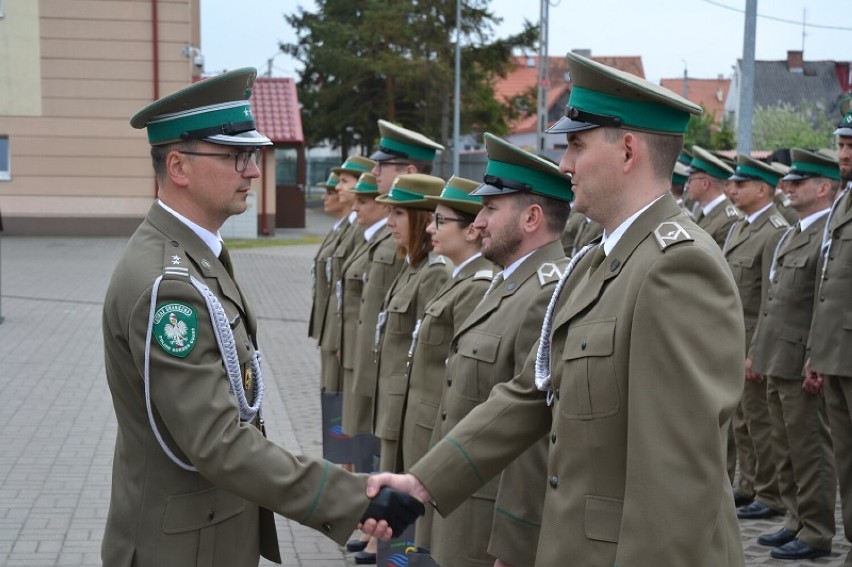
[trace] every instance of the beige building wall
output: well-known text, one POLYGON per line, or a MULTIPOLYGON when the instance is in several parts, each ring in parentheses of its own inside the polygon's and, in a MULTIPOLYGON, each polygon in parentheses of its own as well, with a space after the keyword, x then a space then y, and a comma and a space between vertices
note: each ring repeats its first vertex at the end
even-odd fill
POLYGON ((145 132, 129 127, 129 118, 148 102, 190 84, 194 75, 200 71, 186 54, 186 45, 200 46, 199 0, 3 0, 4 17, 0 19, 0 136, 8 136, 10 152, 10 179, 0 181, 0 212, 6 234, 129 234, 138 225, 155 196, 155 185, 145 132))

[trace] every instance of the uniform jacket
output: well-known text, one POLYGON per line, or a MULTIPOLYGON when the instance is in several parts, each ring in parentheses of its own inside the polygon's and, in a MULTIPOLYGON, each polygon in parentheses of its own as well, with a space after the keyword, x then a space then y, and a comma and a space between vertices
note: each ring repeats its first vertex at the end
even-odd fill
MULTIPOLYGON (((486 400, 496 384, 510 380, 521 368, 540 332, 541 323, 554 286, 567 264, 560 241, 556 240, 536 250, 508 277, 491 291, 457 330, 452 340, 438 420, 433 435, 434 442, 440 439, 477 406, 486 400)), ((510 521, 513 536, 509 543, 528 552, 527 564, 531 563, 541 512, 542 499, 522 498, 527 494, 515 487, 503 495, 506 514, 494 514, 501 479, 497 478, 482 486, 453 514, 445 518, 435 518, 432 530, 433 555, 441 566, 493 564, 494 557, 482 553, 488 546, 494 521, 510 521)), ((519 461, 518 466, 530 476, 528 482, 534 485, 536 477, 543 482, 545 449, 533 447, 519 461)))
POLYGON ((724 244, 725 240, 730 230, 731 225, 743 216, 727 197, 726 197, 706 215, 703 213, 703 209, 699 208, 696 224, 713 237, 721 249, 724 244))
MULTIPOLYGON (((382 310, 386 317, 386 322, 380 334, 378 346, 379 368, 374 400, 375 408, 374 436, 394 442, 400 438, 405 402, 408 390, 408 355, 412 346, 412 334, 425 312, 426 306, 449 279, 451 266, 443 256, 431 254, 417 266, 406 265, 386 294, 382 310)), ((400 462, 394 458, 387 462, 400 462)))
POLYGON ((547 433, 549 440, 546 493, 536 565, 582 567, 741 566, 745 561, 726 468, 725 445, 728 423, 742 392, 744 347, 742 311, 730 272, 715 242, 686 217, 670 196, 663 196, 636 219, 596 271, 590 275, 591 254, 582 259, 561 293, 552 329, 552 406, 534 384, 534 354, 517 377, 496 387, 489 401, 477 408, 411 470, 432 494, 440 514, 448 514, 531 444, 547 433))
POLYGON ((413 353, 409 358, 409 384, 403 423, 402 446, 403 463, 406 470, 428 450, 437 417, 448 359, 450 342, 458 329, 481 300, 493 277, 493 263, 480 256, 466 265, 455 277, 448 280, 437 294, 426 306, 413 353))
POLYGON ((566 256, 571 256, 574 249, 574 242, 578 232, 585 223, 586 217, 572 209, 567 220, 566 225, 563 231, 561 238, 562 245, 566 256))
POLYGON ((819 284, 814 309, 814 316, 809 340, 810 354, 810 370, 829 375, 852 376, 852 351, 849 347, 852 342, 852 294, 849 289, 852 277, 852 198, 847 190, 840 198, 829 226, 830 251, 827 263, 823 272, 822 259, 818 271, 819 284))
POLYGON ((150 389, 154 414, 165 443, 183 461, 194 465, 199 472, 188 472, 171 461, 155 439, 146 411, 143 374, 152 285, 167 267, 185 267, 219 299, 233 328, 240 364, 246 366, 255 349, 256 318, 240 289, 208 247, 190 229, 155 203, 133 236, 115 270, 106 295, 103 316, 106 373, 118 424, 110 504, 102 547, 103 564, 111 566, 257 566, 259 554, 280 562, 272 511, 319 530, 339 543, 344 542, 366 509, 365 478, 345 473, 326 461, 295 456, 265 438, 256 426, 238 421, 238 407, 232 395, 204 300, 186 277, 168 277, 161 282, 156 306, 179 303, 197 315, 196 344, 182 357, 172 356, 152 340, 150 347, 150 389))
POLYGON ((308 337, 319 340, 326 321, 327 309, 330 300, 334 300, 334 285, 335 281, 332 277, 332 257, 334 250, 351 228, 348 219, 344 219, 338 227, 329 231, 323 240, 314 258, 311 271, 312 283, 312 306, 309 320, 308 337))
POLYGON ((587 222, 582 223, 577 232, 574 240, 572 253, 568 256, 572 256, 586 245, 593 241, 601 236, 603 232, 603 228, 600 224, 585 217, 583 217, 587 222))
POLYGON ((751 343, 750 355, 754 371, 767 376, 798 380, 802 379, 806 353, 807 341, 811 326, 814 298, 817 285, 817 269, 826 215, 815 222, 803 232, 797 232, 791 227, 789 236, 784 237, 783 246, 778 252, 774 276, 770 281, 766 300, 759 315, 757 327, 751 343))
POLYGON ((723 253, 729 264, 737 285, 743 307, 746 330, 746 345, 750 344, 757 321, 758 313, 768 290, 768 277, 775 248, 784 231, 789 225, 772 205, 748 225, 744 219, 734 226, 723 248, 723 253))

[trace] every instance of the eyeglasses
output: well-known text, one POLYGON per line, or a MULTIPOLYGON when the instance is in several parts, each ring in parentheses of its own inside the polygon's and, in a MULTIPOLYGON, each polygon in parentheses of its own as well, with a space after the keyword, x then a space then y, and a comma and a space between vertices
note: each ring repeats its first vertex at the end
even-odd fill
POLYGON ((449 217, 436 213, 434 217, 436 228, 440 228, 442 224, 450 221, 468 224, 471 222, 466 219, 455 217, 449 217))
POLYGON ((706 177, 708 176, 692 176, 687 178, 686 184, 688 184, 692 182, 700 181, 708 178, 706 177))
POLYGON ((261 148, 254 148, 249 150, 244 150, 237 152, 204 152, 180 151, 178 152, 186 155, 230 158, 234 157, 234 163, 235 171, 239 173, 244 173, 248 166, 249 161, 253 161, 258 166, 261 152, 261 148))

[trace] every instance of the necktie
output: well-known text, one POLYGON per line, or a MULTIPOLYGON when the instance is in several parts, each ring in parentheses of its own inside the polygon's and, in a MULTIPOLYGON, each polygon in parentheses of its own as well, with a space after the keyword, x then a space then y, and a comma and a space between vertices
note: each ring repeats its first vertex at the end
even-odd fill
POLYGON ((601 264, 606 257, 603 243, 600 243, 594 251, 592 257, 591 266, 589 270, 589 274, 593 273, 601 264))
POLYGON ((492 291, 502 283, 503 279, 503 272, 501 271, 493 277, 492 281, 488 288, 483 296, 483 299, 489 295, 492 291))
POLYGON ((218 258, 225 268, 232 280, 234 277, 233 267, 229 253, 223 242, 222 242, 222 248, 218 258))

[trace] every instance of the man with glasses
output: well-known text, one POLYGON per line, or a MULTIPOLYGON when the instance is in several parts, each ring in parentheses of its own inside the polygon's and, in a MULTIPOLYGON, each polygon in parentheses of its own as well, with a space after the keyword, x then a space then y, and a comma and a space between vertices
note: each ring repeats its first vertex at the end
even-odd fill
POLYGON ((380 138, 378 149, 369 158, 377 162, 371 171, 376 178, 380 195, 387 195, 396 177, 402 174, 420 173, 431 174, 436 153, 445 149, 442 145, 435 142, 420 133, 407 129, 379 118, 378 123, 380 138))
POLYGON ((698 203, 699 207, 696 212, 696 224, 711 235, 721 248, 732 224, 741 218, 741 214, 724 194, 724 188, 728 178, 732 175, 733 169, 708 151, 698 146, 693 146, 686 187, 686 191, 690 198, 698 203))
POLYGON ((342 544, 361 519, 386 518, 397 532, 406 525, 388 514, 394 493, 372 501, 365 496, 366 479, 318 459, 294 456, 265 437, 261 408, 264 391, 257 337, 257 319, 235 277, 232 263, 217 231, 230 216, 245 212, 252 181, 261 174, 254 159, 271 141, 256 130, 249 99, 257 71, 247 67, 202 81, 147 105, 130 120, 134 128, 147 130, 159 196, 130 240, 114 272, 104 301, 103 324, 106 374, 118 424, 110 504, 102 547, 103 565, 151 567, 194 565, 257 567, 260 556, 281 562, 272 511, 293 518, 342 544))

